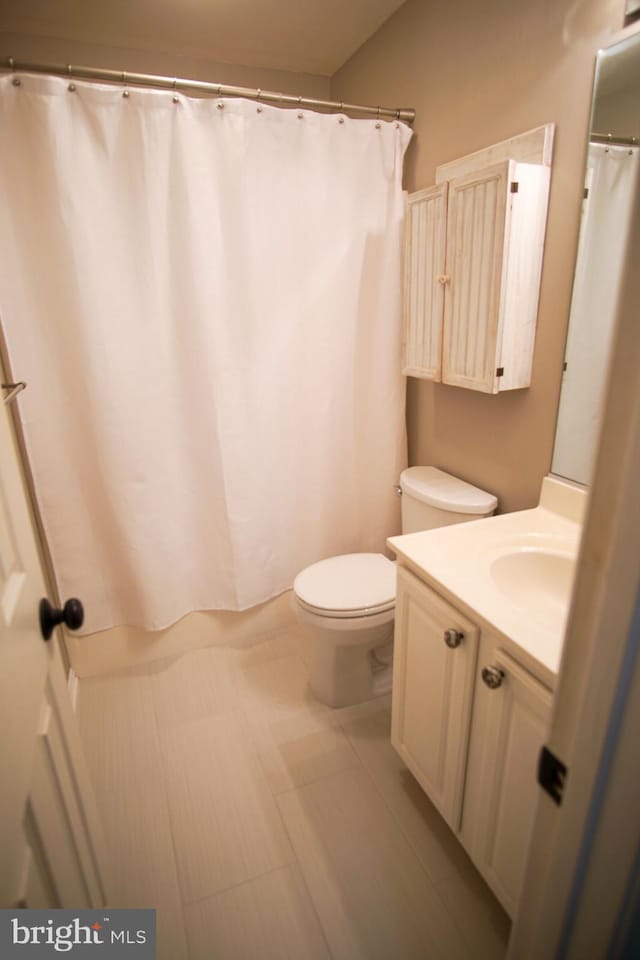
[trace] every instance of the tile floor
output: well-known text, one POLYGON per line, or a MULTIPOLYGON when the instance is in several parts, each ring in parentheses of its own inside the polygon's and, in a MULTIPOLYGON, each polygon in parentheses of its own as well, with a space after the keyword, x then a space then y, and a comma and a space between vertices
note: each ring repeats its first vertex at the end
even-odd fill
POLYGON ((117 674, 80 681, 78 716, 111 856, 112 906, 157 908, 158 960, 345 960, 496 960, 505 956, 509 921, 470 863, 466 855, 389 744, 389 698, 335 711, 315 702, 307 688, 302 638, 294 627, 240 649, 210 647, 117 674))

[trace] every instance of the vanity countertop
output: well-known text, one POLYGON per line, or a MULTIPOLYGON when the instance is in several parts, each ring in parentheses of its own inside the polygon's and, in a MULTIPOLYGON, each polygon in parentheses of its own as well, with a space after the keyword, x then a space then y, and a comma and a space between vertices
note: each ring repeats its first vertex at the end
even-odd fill
POLYGON ((587 491, 552 477, 544 479, 539 506, 531 509, 390 538, 387 542, 402 563, 478 624, 518 648, 520 657, 547 686, 554 689, 559 668, 587 491))

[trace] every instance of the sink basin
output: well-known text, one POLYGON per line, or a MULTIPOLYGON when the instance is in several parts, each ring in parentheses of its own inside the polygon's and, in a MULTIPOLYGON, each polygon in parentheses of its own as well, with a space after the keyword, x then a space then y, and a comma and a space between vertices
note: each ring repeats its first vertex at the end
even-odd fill
POLYGON ((490 571, 493 581, 511 601, 544 626, 558 631, 564 628, 575 570, 575 556, 561 552, 537 548, 522 548, 503 553, 491 562, 490 571))
POLYGON ((543 480, 539 506, 532 508, 391 538, 389 544, 403 562, 438 593, 442 591, 455 607, 457 599, 464 611, 482 630, 493 631, 507 643, 512 643, 539 667, 547 685, 554 688, 560 664, 581 534, 581 524, 587 497, 587 491, 553 476, 543 480))

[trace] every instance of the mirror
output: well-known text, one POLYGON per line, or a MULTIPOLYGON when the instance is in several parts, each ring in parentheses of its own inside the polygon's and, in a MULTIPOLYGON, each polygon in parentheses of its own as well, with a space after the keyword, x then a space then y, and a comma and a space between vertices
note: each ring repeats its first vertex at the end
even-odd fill
POLYGON ((585 189, 562 384, 552 465, 555 474, 586 485, 590 480, 598 435, 616 301, 630 216, 630 202, 640 166, 640 32, 597 54, 597 58, 586 165, 585 189))

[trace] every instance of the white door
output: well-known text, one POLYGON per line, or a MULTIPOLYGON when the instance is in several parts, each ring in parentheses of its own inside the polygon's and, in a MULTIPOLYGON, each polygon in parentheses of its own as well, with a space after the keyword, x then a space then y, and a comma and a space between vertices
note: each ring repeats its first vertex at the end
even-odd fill
POLYGON ((391 742, 439 811, 454 830, 459 828, 469 732, 474 673, 479 629, 404 568, 399 568, 397 581, 396 620, 394 639, 394 673, 391 742))
POLYGON ((0 767, 3 776, 0 794, 0 848, 3 854, 0 875, 0 908, 14 906, 76 908, 105 905, 104 850, 92 789, 87 776, 55 632, 47 643, 40 634, 38 608, 46 591, 7 405, 0 402, 0 767))

